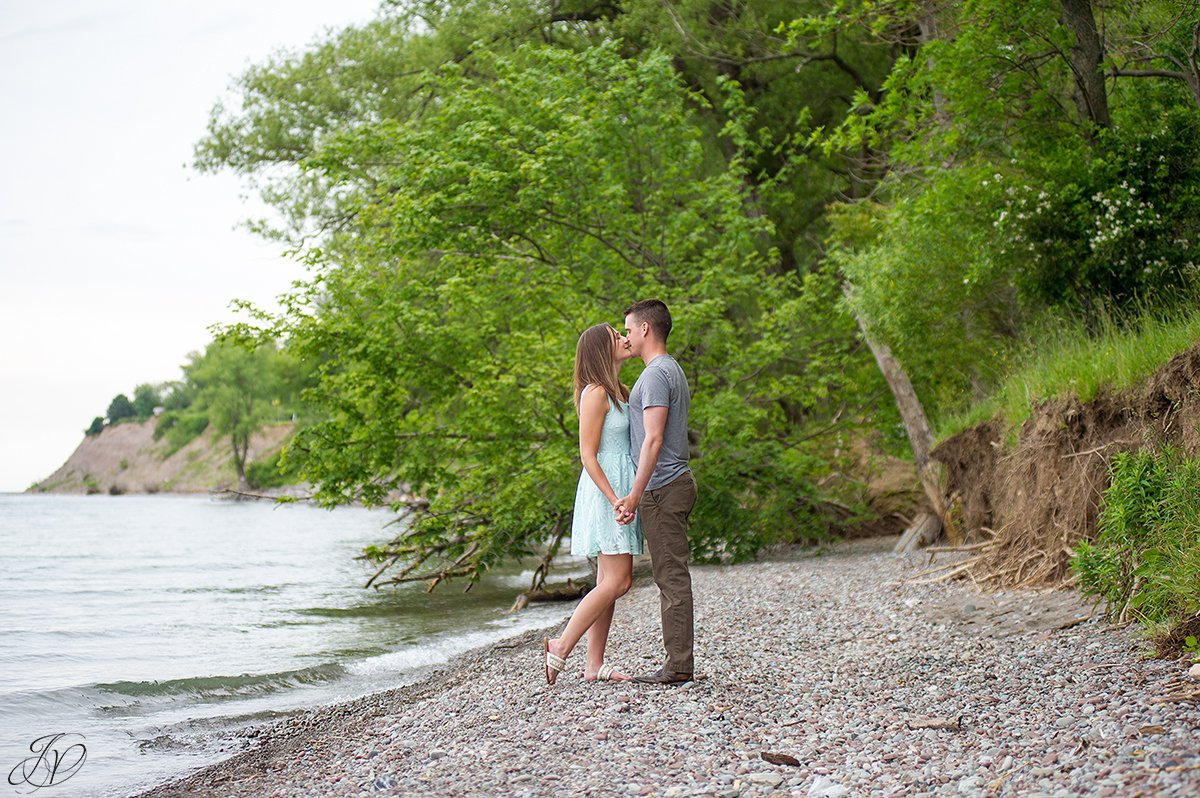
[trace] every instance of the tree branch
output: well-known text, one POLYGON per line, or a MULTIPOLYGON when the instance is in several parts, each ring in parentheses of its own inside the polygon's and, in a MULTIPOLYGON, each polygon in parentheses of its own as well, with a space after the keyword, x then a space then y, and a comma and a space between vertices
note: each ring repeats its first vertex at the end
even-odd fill
POLYGON ((1183 80, 1187 81, 1187 75, 1181 71, 1154 69, 1137 70, 1113 68, 1109 74, 1113 77, 1159 77, 1183 80))

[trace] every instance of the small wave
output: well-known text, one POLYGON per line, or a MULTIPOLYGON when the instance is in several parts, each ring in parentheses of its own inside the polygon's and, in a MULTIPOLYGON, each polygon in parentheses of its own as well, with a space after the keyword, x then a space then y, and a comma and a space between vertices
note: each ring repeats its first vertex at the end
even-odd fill
POLYGON ((293 614, 319 618, 357 618, 394 617, 403 612, 404 608, 384 603, 376 603, 370 604, 364 603, 345 607, 317 607, 299 608, 292 610, 293 614))
POLYGON ((336 663, 325 664, 294 670, 264 674, 223 675, 158 681, 122 681, 92 685, 96 690, 140 700, 163 698, 174 699, 183 695, 208 700, 238 699, 282 691, 302 686, 331 682, 345 675, 347 671, 344 665, 336 663))
POLYGON ((184 594, 227 594, 231 595, 248 594, 252 595, 273 594, 279 594, 296 587, 306 587, 302 582, 264 585, 252 585, 232 587, 224 586, 178 587, 155 588, 160 592, 184 594))
POLYGON ((432 638, 428 637, 417 638, 410 647, 351 663, 348 668, 351 673, 365 675, 383 672, 411 672, 442 664, 456 656, 472 649, 495 643, 530 629, 541 628, 560 620, 565 613, 565 609, 560 606, 548 606, 490 621, 481 629, 469 632, 432 638))

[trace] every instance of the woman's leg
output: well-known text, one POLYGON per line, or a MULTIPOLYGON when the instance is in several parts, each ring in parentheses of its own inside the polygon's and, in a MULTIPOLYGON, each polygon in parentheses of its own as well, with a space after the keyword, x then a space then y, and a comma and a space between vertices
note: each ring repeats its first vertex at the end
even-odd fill
POLYGON ((593 623, 586 631, 587 646, 585 670, 584 674, 586 680, 594 680, 605 660, 605 653, 608 636, 615 610, 615 602, 607 608, 593 623))
MULTIPOLYGON (((597 585, 584 597, 572 615, 562 635, 550 641, 550 651, 559 656, 566 658, 578 643, 582 636, 600 621, 600 638, 594 643, 589 640, 589 671, 591 664, 592 650, 594 646, 601 663, 614 608, 615 601, 629 590, 632 573, 632 555, 624 554, 611 555, 599 554, 597 585)), ((598 662, 594 669, 600 668, 598 662)))
MULTIPOLYGON (((586 631, 587 647, 586 663, 584 676, 586 680, 591 681, 595 680, 601 667, 604 663, 607 640, 615 610, 615 601, 603 611, 586 631)), ((610 561, 605 563, 607 568, 597 567, 597 586, 607 578, 620 578, 620 563, 615 563, 618 567, 618 573, 614 575, 611 570, 614 564, 610 561)), ((631 564, 632 558, 628 557, 631 564)))

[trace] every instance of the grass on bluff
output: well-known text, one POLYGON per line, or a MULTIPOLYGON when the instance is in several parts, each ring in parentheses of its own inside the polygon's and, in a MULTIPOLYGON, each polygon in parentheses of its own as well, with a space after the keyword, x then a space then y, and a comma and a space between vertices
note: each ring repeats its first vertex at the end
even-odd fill
POLYGON ((1008 377, 989 398, 937 424, 937 437, 940 441, 1000 414, 1011 436, 1030 415, 1033 404, 1042 400, 1075 396, 1086 403, 1104 391, 1117 391, 1133 387, 1149 377, 1173 357, 1200 341, 1200 309, 1170 316, 1147 314, 1131 325, 1121 326, 1109 316, 1100 316, 1089 331, 1082 322, 1065 324, 1037 335, 1008 377))

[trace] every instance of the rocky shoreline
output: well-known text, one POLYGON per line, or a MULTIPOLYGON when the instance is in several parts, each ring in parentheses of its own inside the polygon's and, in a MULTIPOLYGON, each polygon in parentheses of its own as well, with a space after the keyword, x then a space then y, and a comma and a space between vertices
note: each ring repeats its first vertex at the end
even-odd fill
MULTIPOLYGON (((965 583, 912 584, 923 559, 900 560, 886 551, 890 540, 835 546, 819 556, 798 552, 746 566, 696 568, 698 680, 678 688, 583 682, 581 650, 552 688, 543 681, 540 634, 528 634, 464 655, 423 682, 294 716, 260 731, 252 748, 185 778, 142 793, 142 798, 173 796, 738 796, 977 795, 981 796, 1200 795, 1200 711, 1194 699, 1176 700, 1187 663, 1147 659, 1136 631, 1111 627, 1066 592, 982 594, 965 583)), ((641 580, 617 608, 609 660, 626 671, 653 670, 662 654, 654 584, 641 580)))

